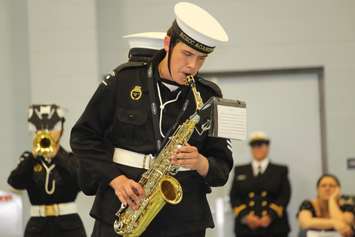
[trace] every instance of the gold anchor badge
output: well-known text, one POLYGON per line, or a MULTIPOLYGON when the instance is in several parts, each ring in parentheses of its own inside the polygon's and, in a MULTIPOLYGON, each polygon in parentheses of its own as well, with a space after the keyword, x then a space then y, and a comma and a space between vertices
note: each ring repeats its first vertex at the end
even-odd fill
POLYGON ((33 168, 34 172, 38 172, 37 173, 42 171, 42 166, 40 164, 36 164, 33 168))
POLYGON ((142 95, 142 90, 141 86, 136 85, 131 91, 130 93, 131 99, 136 101, 140 99, 142 95))

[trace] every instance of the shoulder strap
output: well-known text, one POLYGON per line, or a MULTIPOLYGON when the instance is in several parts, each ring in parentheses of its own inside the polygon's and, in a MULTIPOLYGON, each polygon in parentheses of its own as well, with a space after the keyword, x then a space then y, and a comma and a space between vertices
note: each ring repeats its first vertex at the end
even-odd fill
POLYGON ((137 62, 129 61, 129 62, 122 64, 118 66, 110 73, 105 75, 103 80, 102 82, 105 86, 109 85, 111 80, 115 78, 117 79, 116 75, 117 75, 122 71, 131 68, 146 66, 148 64, 145 62, 137 62))
POLYGON ((125 69, 136 67, 141 67, 147 65, 147 63, 145 62, 141 62, 129 61, 129 62, 122 64, 115 68, 113 71, 115 74, 119 73, 119 72, 124 70, 125 69))

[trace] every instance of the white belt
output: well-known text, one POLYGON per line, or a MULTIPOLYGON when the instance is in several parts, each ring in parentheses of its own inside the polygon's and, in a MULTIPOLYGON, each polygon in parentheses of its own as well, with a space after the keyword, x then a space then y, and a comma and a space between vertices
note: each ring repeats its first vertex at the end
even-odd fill
MULTIPOLYGON (((154 156, 150 154, 147 155, 119 148, 115 148, 113 157, 113 161, 118 164, 124 165, 132 167, 145 169, 149 169, 150 165, 154 160, 154 156)), ((180 172, 181 171, 190 171, 190 169, 189 169, 181 167, 177 170, 180 172)))
POLYGON ((64 203, 45 205, 37 205, 31 206, 31 216, 34 217, 39 217, 58 216, 72 214, 78 213, 77 212, 77 208, 75 203, 73 202, 69 202, 71 203, 64 203))

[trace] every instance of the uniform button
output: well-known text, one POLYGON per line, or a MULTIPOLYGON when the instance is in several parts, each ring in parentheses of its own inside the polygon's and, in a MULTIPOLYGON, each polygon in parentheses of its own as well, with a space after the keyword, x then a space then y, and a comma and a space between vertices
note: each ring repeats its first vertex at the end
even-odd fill
POLYGON ((42 170, 42 166, 39 164, 35 164, 37 165, 33 166, 33 171, 37 173, 41 172, 42 170))
POLYGON ((255 202, 254 201, 250 201, 249 204, 249 206, 253 207, 255 204, 255 202))
POLYGON ((266 197, 267 196, 267 192, 265 191, 264 190, 261 194, 262 197, 266 197))
POLYGON ((262 204, 263 207, 267 206, 267 201, 263 201, 262 204))
POLYGON ((255 195, 255 193, 254 192, 250 192, 249 194, 249 198, 253 198, 255 195))

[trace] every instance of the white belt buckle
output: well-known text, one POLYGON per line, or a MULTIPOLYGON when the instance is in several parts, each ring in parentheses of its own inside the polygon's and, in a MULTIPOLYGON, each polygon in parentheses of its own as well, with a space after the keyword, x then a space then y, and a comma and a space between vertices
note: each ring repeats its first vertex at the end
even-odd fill
POLYGON ((151 154, 147 154, 149 155, 144 155, 143 162, 143 166, 142 164, 143 169, 149 169, 151 166, 153 162, 154 156, 151 154), (147 162, 147 158, 148 160, 148 165, 147 162))

